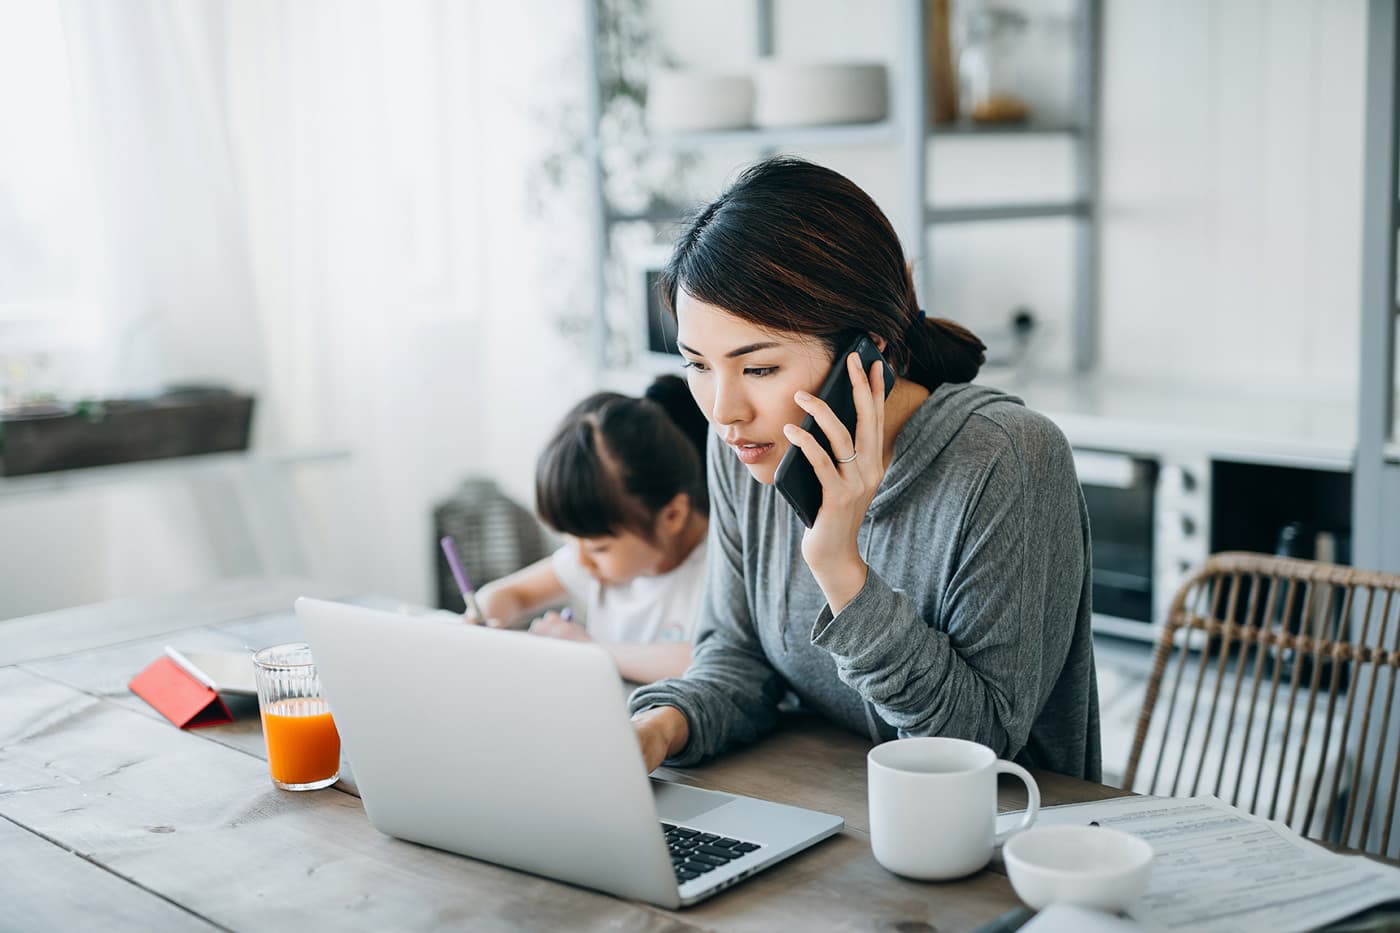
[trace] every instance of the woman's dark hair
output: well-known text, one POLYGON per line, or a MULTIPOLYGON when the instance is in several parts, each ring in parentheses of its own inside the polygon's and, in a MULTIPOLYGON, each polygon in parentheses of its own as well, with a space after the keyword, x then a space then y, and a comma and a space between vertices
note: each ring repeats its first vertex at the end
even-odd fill
POLYGON ((683 379, 670 375, 658 377, 641 399, 608 391, 589 396, 570 411, 536 463, 536 498, 540 518, 558 532, 579 537, 598 537, 628 530, 653 541, 656 516, 679 492, 688 494, 691 505, 703 514, 708 511, 704 463, 708 428, 683 379))
POLYGON ((897 374, 934 390, 939 384, 968 382, 975 378, 985 358, 985 346, 974 334, 951 320, 923 317, 899 239, 888 219, 865 191, 839 173, 797 158, 779 156, 749 166, 730 188, 692 218, 659 278, 658 287, 673 316, 679 290, 766 329, 807 334, 824 340, 833 356, 855 333, 866 332, 886 339, 884 355, 897 374))

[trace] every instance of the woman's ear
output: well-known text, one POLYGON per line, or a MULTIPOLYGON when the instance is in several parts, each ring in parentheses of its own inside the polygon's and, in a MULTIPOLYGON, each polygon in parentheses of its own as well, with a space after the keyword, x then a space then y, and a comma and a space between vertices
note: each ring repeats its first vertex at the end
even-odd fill
POLYGON ((872 341, 880 352, 882 353, 886 350, 887 343, 886 339, 873 333, 868 335, 872 341))

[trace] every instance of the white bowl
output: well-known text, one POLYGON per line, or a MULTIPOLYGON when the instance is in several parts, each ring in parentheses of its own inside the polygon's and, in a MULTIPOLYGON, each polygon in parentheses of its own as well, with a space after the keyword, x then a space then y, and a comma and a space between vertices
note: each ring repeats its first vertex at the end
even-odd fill
POLYGON ((1105 827, 1059 825, 1034 827, 1013 835, 1003 846, 1003 858, 1013 889, 1028 906, 1038 910, 1054 903, 1067 903, 1111 912, 1126 911, 1146 889, 1154 852, 1147 842, 1134 835, 1105 827))
POLYGON ((666 69, 651 73, 647 89, 646 118, 649 130, 660 133, 730 129, 751 126, 753 118, 754 98, 753 82, 747 76, 718 74, 686 70, 666 69))
POLYGON ((778 60, 762 60, 756 64, 753 78, 755 91, 754 124, 763 127, 775 127, 868 122, 882 120, 888 112, 888 82, 885 66, 881 64, 829 64, 795 63, 778 60))

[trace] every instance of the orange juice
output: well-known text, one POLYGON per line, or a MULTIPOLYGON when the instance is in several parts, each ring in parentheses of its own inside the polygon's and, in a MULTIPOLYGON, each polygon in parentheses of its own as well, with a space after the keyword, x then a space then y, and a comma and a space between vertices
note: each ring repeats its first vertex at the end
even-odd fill
POLYGON ((340 762, 340 739, 325 700, 320 698, 296 698, 273 701, 262 712, 262 722, 272 779, 278 782, 291 785, 309 784, 328 779, 337 774, 340 762))

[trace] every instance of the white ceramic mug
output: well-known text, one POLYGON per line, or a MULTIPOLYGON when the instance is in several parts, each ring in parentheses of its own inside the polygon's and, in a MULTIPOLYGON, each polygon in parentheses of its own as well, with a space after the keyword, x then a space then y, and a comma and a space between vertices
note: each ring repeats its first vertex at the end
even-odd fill
POLYGON ((999 759, 989 747, 971 741, 940 737, 917 737, 891 741, 872 748, 868 755, 868 790, 871 841, 875 858, 883 867, 897 874, 920 880, 944 880, 966 876, 985 867, 994 848, 1015 832, 1030 827, 1037 818, 1040 801, 1039 787, 1028 771, 1014 763, 999 759), (1024 817, 1016 827, 1001 834, 995 833, 997 774, 1008 773, 1019 777, 1027 786, 1028 804, 1024 817))

